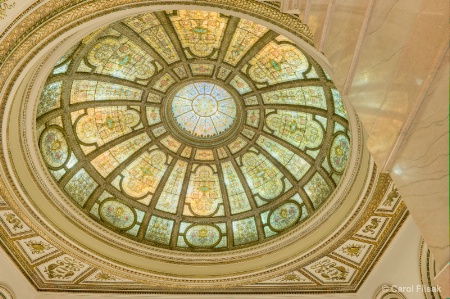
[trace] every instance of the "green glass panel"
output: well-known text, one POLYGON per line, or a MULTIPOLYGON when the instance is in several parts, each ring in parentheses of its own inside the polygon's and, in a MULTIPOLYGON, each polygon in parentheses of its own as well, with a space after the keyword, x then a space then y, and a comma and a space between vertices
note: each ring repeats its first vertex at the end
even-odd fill
POLYGON ((267 126, 274 131, 274 135, 282 139, 303 150, 307 147, 310 148, 316 148, 322 143, 323 137, 323 131, 320 125, 313 120, 313 115, 307 113, 285 110, 278 110, 278 112, 267 116, 266 119, 267 126))
POLYGON ((64 188, 74 201, 82 207, 89 197, 98 185, 86 171, 85 169, 81 169, 71 178, 64 188))
POLYGON ((227 192, 229 204, 230 206, 231 214, 237 214, 251 209, 249 201, 244 188, 231 162, 224 162, 222 165, 222 171, 227 192))
POLYGON ((274 166, 270 161, 261 154, 257 154, 253 152, 247 152, 242 157, 242 164, 241 169, 251 190, 254 195, 258 195, 264 199, 268 200, 273 199, 280 195, 283 190, 283 184, 282 180, 283 176, 279 169, 274 166))
POLYGON ((326 200, 331 193, 332 190, 330 188, 322 176, 318 173, 316 173, 309 182, 305 185, 304 189, 310 198, 313 204, 316 209, 326 200))
POLYGON ((179 202, 181 192, 185 175, 186 173, 187 163, 183 161, 179 160, 176 164, 170 175, 158 200, 156 207, 156 209, 167 212, 172 213, 176 213, 179 202))
POLYGON ((101 38, 93 47, 87 55, 88 60, 95 68, 95 72, 98 73, 132 81, 139 79, 144 80, 149 79, 155 74, 154 60, 151 56, 127 37, 122 35, 119 37, 110 37, 101 38))
POLYGON ((278 44, 272 41, 267 44, 258 54, 251 59, 249 63, 251 66, 248 72, 250 78, 256 82, 265 83, 272 85, 279 83, 290 81, 303 79, 303 72, 305 72, 309 64, 306 58, 300 50, 294 46, 289 44, 278 44))
POLYGON ((228 49, 225 56, 224 61, 232 65, 236 65, 237 63, 245 54, 258 40, 262 35, 268 31, 268 28, 248 20, 241 19, 236 29, 228 49))
POLYGON ((52 110, 60 107, 61 93, 62 82, 55 82, 49 84, 45 86, 43 91, 42 92, 37 109, 37 115, 38 117, 52 110))
POLYGON ((309 170, 310 166, 304 159, 299 156, 273 140, 263 136, 260 136, 257 141, 257 144, 261 146, 264 149, 279 162, 288 169, 291 173, 299 181, 304 175, 309 170))
POLYGON ((220 16, 220 13, 209 11, 187 10, 176 11, 174 16, 170 16, 170 18, 183 48, 188 48, 193 55, 201 57, 205 57, 211 55, 213 51, 220 48, 222 39, 227 23, 227 19, 220 16))
POLYGON ((253 217, 252 217, 232 222, 232 226, 234 242, 235 246, 246 244, 258 241, 258 235, 255 221, 253 217))
POLYGON ((174 221, 162 218, 156 216, 152 216, 151 218, 146 232, 145 239, 158 243, 166 245, 170 245, 169 244, 171 238, 174 221))

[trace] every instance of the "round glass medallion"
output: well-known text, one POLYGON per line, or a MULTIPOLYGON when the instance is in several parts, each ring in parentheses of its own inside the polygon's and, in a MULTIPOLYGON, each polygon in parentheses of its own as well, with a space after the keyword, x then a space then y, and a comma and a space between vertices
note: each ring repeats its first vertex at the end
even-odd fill
POLYGON ((229 130, 235 122, 237 110, 235 101, 231 95, 223 88, 215 84, 207 82, 198 82, 189 84, 180 89, 175 95, 172 101, 171 106, 172 114, 177 126, 183 131, 196 138, 209 138, 218 136, 229 130))

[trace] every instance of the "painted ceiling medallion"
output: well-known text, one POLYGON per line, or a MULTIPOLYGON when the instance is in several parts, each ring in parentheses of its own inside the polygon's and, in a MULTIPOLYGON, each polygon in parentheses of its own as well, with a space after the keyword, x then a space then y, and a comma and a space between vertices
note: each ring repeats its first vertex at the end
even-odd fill
POLYGON ((228 251, 259 244, 282 235, 312 217, 327 201, 339 184, 349 161, 351 139, 347 114, 339 94, 328 76, 318 64, 289 39, 249 20, 207 11, 167 11, 141 14, 119 21, 89 35, 58 60, 43 89, 37 108, 36 124, 39 148, 48 171, 65 195, 86 215, 108 229, 141 243, 178 251, 228 251))

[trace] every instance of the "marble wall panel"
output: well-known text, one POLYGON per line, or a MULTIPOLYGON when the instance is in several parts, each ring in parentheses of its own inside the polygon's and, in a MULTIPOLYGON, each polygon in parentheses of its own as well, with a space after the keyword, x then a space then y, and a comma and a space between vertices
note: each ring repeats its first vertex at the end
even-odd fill
POLYGON ((333 66, 334 74, 333 79, 337 87, 342 90, 347 76, 350 69, 355 50, 363 23, 367 7, 370 1, 368 0, 347 0, 343 1, 335 1, 333 8, 332 18, 329 20, 327 37, 323 46, 325 55, 333 66))
POLYGON ((395 143, 414 105, 421 97, 422 85, 426 83, 427 75, 435 70, 435 60, 439 55, 441 41, 447 37, 447 10, 448 5, 446 1, 438 1, 428 2, 412 0, 400 0, 396 1, 376 1, 365 38, 363 42, 353 81, 348 92, 348 97, 355 108, 369 134, 368 146, 378 165, 383 166, 391 153, 395 143))
MULTIPOLYGON (((314 36, 314 43, 317 48, 320 43, 321 35, 326 17, 329 0, 317 0, 315 1, 310 1, 310 11, 307 23, 310 29, 314 36)), ((301 15, 301 19, 304 20, 304 16, 304 12, 301 12, 303 15, 301 15)))
POLYGON ((448 50, 436 74, 412 125, 402 147, 397 156, 393 167, 391 171, 391 175, 398 188, 401 195, 412 215, 436 260, 436 270, 441 270, 449 260, 449 242, 448 193, 449 187, 448 182, 449 178, 448 171, 449 159, 448 152, 449 138, 448 115, 448 84, 449 54, 448 50))
POLYGON ((412 24, 416 16, 420 0, 389 0, 385 1, 376 1, 372 10, 365 37, 362 43, 356 68, 353 80, 350 84, 348 93, 348 97, 352 103, 361 119, 366 130, 370 132, 385 98, 388 88, 396 73, 396 68, 410 33, 412 24))

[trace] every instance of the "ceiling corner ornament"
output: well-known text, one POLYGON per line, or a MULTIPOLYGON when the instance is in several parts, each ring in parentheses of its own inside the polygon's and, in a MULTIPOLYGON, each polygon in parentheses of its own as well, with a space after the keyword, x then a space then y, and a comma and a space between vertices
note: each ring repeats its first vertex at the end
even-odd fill
POLYGON ((14 299, 13 295, 12 294, 8 288, 7 287, 0 284, 0 298, 3 299, 14 299))
POLYGON ((15 7, 15 1, 11 2, 9 1, 11 0, 0 0, 0 20, 2 20, 6 18, 7 14, 7 10, 9 10, 15 7))

